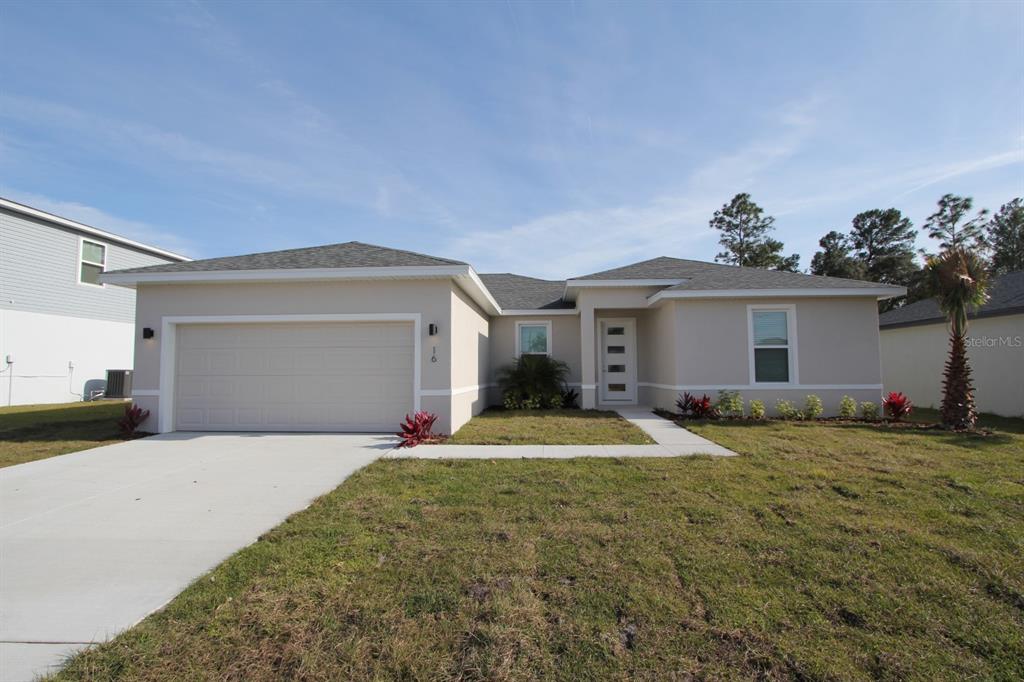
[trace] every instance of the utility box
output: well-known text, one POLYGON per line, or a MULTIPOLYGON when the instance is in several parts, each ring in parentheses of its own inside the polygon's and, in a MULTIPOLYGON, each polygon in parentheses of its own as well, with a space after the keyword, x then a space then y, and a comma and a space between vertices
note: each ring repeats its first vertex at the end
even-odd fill
POLYGON ((131 397, 132 389, 132 382, 133 370, 107 370, 107 376, 105 394, 105 398, 118 398, 123 399, 131 397))

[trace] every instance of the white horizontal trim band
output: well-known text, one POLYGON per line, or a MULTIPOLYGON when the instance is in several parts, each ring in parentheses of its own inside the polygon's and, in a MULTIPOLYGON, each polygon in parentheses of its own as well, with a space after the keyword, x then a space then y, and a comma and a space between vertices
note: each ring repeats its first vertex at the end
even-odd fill
POLYGON ((354 322, 377 321, 397 321, 414 323, 420 321, 420 313, 347 313, 335 314, 294 314, 272 315, 238 315, 190 316, 166 316, 162 318, 163 323, 178 324, 202 323, 213 324, 262 323, 317 322, 354 322))
POLYGON ((798 384, 722 385, 671 385, 648 382, 638 382, 638 386, 677 391, 706 391, 729 390, 771 390, 775 391, 782 390, 882 390, 883 384, 839 384, 827 385, 798 384))
POLYGON ((159 389, 132 389, 132 397, 158 397, 160 393, 159 389))
POLYGON ((549 310, 539 309, 511 309, 502 311, 502 316, 546 316, 579 315, 579 310, 575 309, 553 309, 549 310))
POLYGON ((131 287, 141 283, 191 283, 315 281, 384 279, 455 279, 470 296, 490 314, 501 314, 501 308, 471 266, 465 265, 447 266, 406 266, 384 267, 318 268, 272 269, 219 271, 181 271, 169 272, 103 273, 100 277, 101 282, 131 287))
POLYGON ((677 278, 675 279, 630 279, 608 280, 569 280, 566 284, 566 288, 595 288, 618 287, 637 287, 660 286, 674 286, 690 280, 677 278))
POLYGON ((786 289, 745 289, 711 290, 659 291, 648 298, 649 303, 653 304, 661 300, 672 299, 738 298, 766 298, 770 297, 783 298, 830 297, 870 297, 883 299, 906 295, 906 287, 865 287, 859 288, 786 289))
MULTIPOLYGON (((469 386, 453 389, 424 389, 420 391, 420 395, 424 397, 441 397, 454 396, 477 391, 482 391, 494 387, 498 387, 497 383, 492 382, 486 384, 469 386)), ((580 387, 579 382, 566 382, 566 386, 572 388, 580 387)))
POLYGON ((454 396, 483 390, 497 385, 493 383, 488 384, 468 386, 453 389, 424 389, 420 391, 420 395, 426 397, 441 397, 454 396))
POLYGON ((216 271, 181 271, 167 272, 107 273, 101 274, 101 280, 107 283, 119 284, 152 283, 245 281, 251 282, 264 281, 274 281, 395 278, 435 278, 470 277, 470 266, 402 266, 398 267, 307 268, 216 271))

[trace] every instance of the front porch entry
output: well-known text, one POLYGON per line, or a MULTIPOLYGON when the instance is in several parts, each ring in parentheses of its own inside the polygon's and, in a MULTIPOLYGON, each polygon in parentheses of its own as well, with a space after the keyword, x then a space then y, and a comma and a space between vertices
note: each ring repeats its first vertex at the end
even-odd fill
POLYGON ((636 322, 635 318, 603 318, 599 320, 598 343, 598 393, 600 403, 612 405, 629 405, 637 403, 637 359, 636 322))

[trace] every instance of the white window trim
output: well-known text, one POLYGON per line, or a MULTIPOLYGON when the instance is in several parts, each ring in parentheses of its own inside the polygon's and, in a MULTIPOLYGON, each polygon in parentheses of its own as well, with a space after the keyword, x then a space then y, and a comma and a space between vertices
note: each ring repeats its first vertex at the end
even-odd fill
POLYGON ((85 282, 81 280, 81 266, 83 263, 102 267, 101 276, 107 269, 107 264, 110 254, 110 248, 108 244, 95 239, 79 236, 78 245, 78 251, 76 263, 75 280, 79 285, 96 288, 105 288, 105 283, 96 284, 85 282), (103 248, 104 252, 104 263, 98 263, 84 259, 84 244, 87 242, 103 248))
POLYGON ((523 320, 515 322, 515 357, 518 358, 522 356, 521 345, 521 334, 520 330, 522 326, 542 326, 546 327, 546 349, 545 353, 529 353, 532 355, 546 355, 550 357, 552 354, 553 343, 552 338, 552 324, 550 320, 538 320, 534 321, 528 320, 523 320))
MULTIPOLYGON (((747 335, 749 374, 749 382, 751 386, 771 388, 772 387, 786 387, 799 385, 796 310, 796 304, 782 304, 764 305, 748 304, 747 309, 748 330, 747 335), (787 318, 789 380, 785 382, 756 382, 755 352, 753 318, 753 313, 762 311, 775 312, 786 312, 787 318)), ((782 346, 771 346, 776 349, 782 346)))

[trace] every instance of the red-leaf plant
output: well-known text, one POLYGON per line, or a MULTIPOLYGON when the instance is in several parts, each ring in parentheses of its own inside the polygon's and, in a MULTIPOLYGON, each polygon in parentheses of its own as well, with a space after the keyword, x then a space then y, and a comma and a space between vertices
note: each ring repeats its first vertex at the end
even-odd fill
POLYGON ((142 409, 135 404, 126 404, 124 416, 117 422, 120 429, 124 436, 133 436, 138 428, 150 415, 150 411, 142 409))
POLYGON ((702 419, 715 419, 719 417, 719 412, 708 395, 704 394, 701 398, 697 398, 688 392, 684 392, 681 397, 677 399, 676 404, 678 410, 681 416, 685 418, 702 419))
POLYGON ((405 422, 401 424, 401 431, 397 435, 402 439, 398 447, 403 448, 414 447, 422 443, 435 441, 439 438, 439 434, 434 434, 432 430, 437 419, 437 415, 424 411, 417 411, 412 416, 406 415, 405 422))
POLYGON ((904 417, 910 414, 912 409, 912 402, 906 395, 901 392, 890 392, 883 401, 883 406, 886 413, 893 421, 899 421, 904 417))

